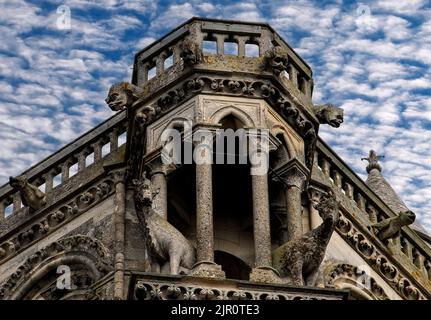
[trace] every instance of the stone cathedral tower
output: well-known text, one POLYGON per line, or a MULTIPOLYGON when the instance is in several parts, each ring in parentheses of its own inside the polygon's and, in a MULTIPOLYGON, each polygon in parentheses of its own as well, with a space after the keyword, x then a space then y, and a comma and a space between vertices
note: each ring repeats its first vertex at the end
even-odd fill
POLYGON ((415 221, 415 216, 405 205, 383 177, 378 155, 373 150, 367 158, 369 178, 365 183, 318 137, 319 125, 340 126, 343 121, 343 110, 330 104, 316 105, 312 103, 313 84, 312 71, 305 61, 267 24, 226 21, 193 18, 135 55, 132 83, 119 83, 111 87, 106 102, 117 114, 0 188, 0 299, 357 299, 431 299, 431 252, 429 236, 415 221))

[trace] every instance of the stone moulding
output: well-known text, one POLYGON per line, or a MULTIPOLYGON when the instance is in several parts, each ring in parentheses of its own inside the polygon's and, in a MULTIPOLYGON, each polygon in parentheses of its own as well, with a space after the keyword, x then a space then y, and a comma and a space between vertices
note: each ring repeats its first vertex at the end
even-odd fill
POLYGON ((386 294, 381 286, 377 283, 375 279, 365 274, 365 271, 361 270, 356 266, 344 263, 337 263, 328 266, 325 271, 325 285, 330 286, 334 286, 338 279, 343 279, 343 283, 347 280, 352 283, 357 287, 364 290, 369 295, 378 300, 389 300, 389 298, 386 294), (366 288, 363 282, 367 283, 368 282, 371 288, 366 288))
MULTIPOLYGON (((305 142, 305 146, 306 164, 309 169, 312 167, 313 157, 317 136, 318 125, 307 119, 309 117, 304 114, 295 99, 286 97, 281 91, 268 80, 247 81, 230 78, 222 78, 206 76, 201 76, 190 79, 189 78, 170 90, 159 98, 150 106, 143 109, 141 118, 145 119, 145 125, 147 125, 170 111, 181 103, 197 94, 204 93, 229 94, 227 95, 261 98, 267 100, 283 117, 303 138, 305 142)), ((139 101, 133 106, 138 107, 139 101)), ((137 116, 141 113, 139 110, 137 116)))
POLYGON ((314 290, 302 291, 292 287, 286 286, 277 286, 277 288, 255 284, 246 286, 249 288, 242 288, 239 283, 237 288, 221 288, 216 285, 212 286, 209 284, 196 284, 180 283, 176 277, 177 283, 172 278, 168 277, 163 281, 158 277, 152 280, 150 275, 148 279, 138 279, 135 284, 132 298, 136 300, 344 300, 347 296, 346 291, 311 288, 314 290))
POLYGON ((27 281, 31 281, 34 269, 41 265, 50 258, 63 254, 63 255, 68 254, 76 255, 82 253, 93 258, 96 270, 103 276, 112 270, 112 258, 105 246, 100 241, 84 235, 76 235, 53 242, 42 249, 33 254, 21 265, 17 269, 0 288, 0 299, 7 299, 13 296, 16 290, 27 281))
POLYGON ((340 235, 380 276, 398 293, 404 298, 410 300, 425 300, 431 298, 426 289, 421 289, 410 280, 411 277, 405 275, 406 271, 400 269, 395 263, 391 262, 390 254, 386 253, 375 245, 368 239, 369 235, 365 232, 362 232, 353 224, 351 220, 344 212, 340 211, 340 217, 336 229, 340 235))
POLYGON ((92 207, 109 197, 114 191, 114 183, 112 179, 108 178, 90 187, 85 191, 79 194, 66 204, 59 207, 53 210, 48 211, 36 221, 32 223, 29 227, 25 228, 17 234, 0 244, 0 263, 3 263, 32 245, 32 244, 58 229, 92 207))

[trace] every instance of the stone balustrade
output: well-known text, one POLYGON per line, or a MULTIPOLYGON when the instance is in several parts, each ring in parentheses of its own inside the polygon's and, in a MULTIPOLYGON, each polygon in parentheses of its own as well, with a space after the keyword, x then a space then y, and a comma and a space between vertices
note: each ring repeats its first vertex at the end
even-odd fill
MULTIPOLYGON (((103 158, 116 151, 120 145, 125 143, 126 139, 126 124, 125 111, 117 114, 99 126, 90 131, 64 147, 52 155, 21 174, 26 176, 29 182, 37 187, 46 194, 47 207, 65 194, 64 189, 71 189, 70 183, 78 177, 82 181, 82 173, 100 164, 103 158)), ((8 183, 0 188, 0 225, 28 208, 22 205, 22 201, 19 192, 15 190, 8 183)))
MULTIPOLYGON (((319 139, 317 145, 314 161, 314 168, 317 168, 319 174, 327 183, 332 185, 340 197, 342 207, 358 220, 366 229, 369 225, 394 216, 394 212, 379 198, 374 193, 365 183, 364 181, 355 174, 344 163, 323 141, 319 139)), ((415 266, 424 280, 431 281, 431 250, 421 238, 411 228, 403 228, 399 237, 397 237, 384 243, 387 248, 400 263, 406 263, 410 266, 415 266)))
POLYGON ((183 42, 189 37, 203 52, 204 59, 201 64, 206 70, 219 69, 242 72, 250 70, 251 64, 256 68, 261 68, 264 55, 269 50, 275 46, 280 46, 286 51, 288 58, 286 81, 288 81, 302 93, 307 99, 311 99, 313 86, 311 69, 275 31, 268 24, 252 24, 230 21, 212 21, 199 18, 190 20, 136 54, 133 78, 133 84, 150 88, 157 88, 161 84, 165 85, 187 71, 181 56, 183 42))

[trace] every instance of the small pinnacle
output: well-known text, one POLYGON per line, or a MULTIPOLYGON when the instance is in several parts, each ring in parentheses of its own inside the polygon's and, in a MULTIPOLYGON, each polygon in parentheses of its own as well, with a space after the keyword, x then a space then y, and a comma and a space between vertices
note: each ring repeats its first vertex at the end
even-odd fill
POLYGON ((369 155, 367 158, 361 158, 362 162, 363 160, 367 160, 369 163, 366 168, 368 174, 369 173, 370 173, 372 169, 377 169, 380 173, 382 170, 382 168, 378 161, 382 158, 384 158, 384 156, 382 155, 377 155, 375 151, 374 150, 370 150, 369 155))

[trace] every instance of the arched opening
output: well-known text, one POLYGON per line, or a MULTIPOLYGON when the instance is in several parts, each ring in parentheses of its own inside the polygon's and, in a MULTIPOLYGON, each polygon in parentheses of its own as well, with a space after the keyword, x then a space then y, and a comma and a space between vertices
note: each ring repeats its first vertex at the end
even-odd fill
MULTIPOLYGON (((250 170, 250 166, 247 155, 247 138, 243 122, 230 113, 219 121, 222 130, 218 133, 214 142, 213 191, 214 241, 215 249, 222 249, 232 255, 239 257, 247 263, 252 264, 254 260, 253 223, 252 190, 250 170)), ((225 267, 222 260, 222 268, 225 267)))
POLYGON ((80 263, 74 263, 76 264, 67 265, 67 269, 52 266, 42 277, 30 285, 28 290, 19 298, 23 300, 85 300, 87 290, 98 278, 86 264, 80 263))
POLYGON ((215 250, 214 255, 215 263, 222 266, 222 269, 225 273, 227 279, 249 280, 249 275, 251 271, 250 266, 241 259, 229 253, 223 251, 215 250))
POLYGON ((269 193, 271 225, 271 236, 272 244, 276 247, 286 242, 287 240, 287 232, 288 232, 286 223, 287 221, 285 217, 286 213, 286 207, 285 186, 282 180, 277 175, 274 170, 286 163, 290 159, 287 143, 282 133, 278 133, 276 137, 279 143, 278 148, 270 153, 269 164, 270 169, 269 172, 270 179, 269 180, 269 193))

